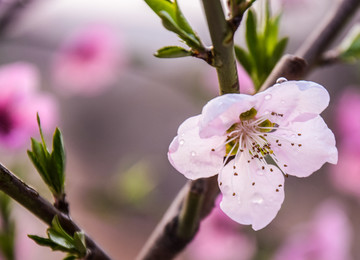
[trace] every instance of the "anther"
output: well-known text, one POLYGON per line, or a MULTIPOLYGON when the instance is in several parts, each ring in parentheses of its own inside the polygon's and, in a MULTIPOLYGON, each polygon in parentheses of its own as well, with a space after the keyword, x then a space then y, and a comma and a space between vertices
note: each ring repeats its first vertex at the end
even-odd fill
POLYGON ((253 182, 252 185, 253 187, 255 184, 255 182, 253 182))
POLYGON ((303 146, 301 145, 303 144, 298 144, 299 147, 303 146))
POLYGON ((265 168, 266 167, 262 166, 262 170, 265 170, 265 168))
POLYGON ((284 164, 284 167, 287 167, 289 165, 284 164))
POLYGON ((235 196, 237 194, 235 192, 231 195, 235 196))
POLYGON ((250 163, 250 160, 249 160, 246 162, 250 163))
POLYGON ((276 189, 276 192, 279 192, 279 189, 276 189))
POLYGON ((294 146, 294 143, 291 143, 292 146, 294 146))
POLYGON ((214 152, 216 150, 213 148, 210 150, 214 152))
POLYGON ((282 187, 282 184, 279 184, 278 187, 282 187))
POLYGON ((301 136, 301 133, 298 133, 298 136, 301 136))
POLYGON ((221 181, 219 185, 220 185, 221 187, 222 183, 221 181))
POLYGON ((279 146, 283 145, 279 143, 278 146, 279 146))
POLYGON ((236 169, 236 166, 234 164, 233 169, 236 169))
POLYGON ((234 176, 238 176, 238 172, 237 174, 235 171, 234 176))
POLYGON ((270 168, 270 171, 273 172, 273 170, 274 169, 270 168))

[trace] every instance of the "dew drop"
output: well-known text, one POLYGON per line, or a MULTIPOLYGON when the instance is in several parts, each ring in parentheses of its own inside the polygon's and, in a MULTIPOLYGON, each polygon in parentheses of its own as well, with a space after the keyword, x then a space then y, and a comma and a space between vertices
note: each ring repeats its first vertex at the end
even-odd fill
POLYGON ((262 204, 264 201, 263 197, 261 195, 257 194, 255 194, 252 199, 252 203, 258 205, 262 204))
POLYGON ((271 96, 273 95, 269 94, 264 97, 266 101, 267 100, 269 100, 273 97, 271 96))
POLYGON ((179 142, 180 145, 184 145, 185 142, 182 138, 179 142))
POLYGON ((230 189, 230 186, 226 185, 224 186, 223 186, 221 190, 223 191, 221 192, 225 194, 229 193, 230 189))
POLYGON ((196 152, 194 151, 192 151, 191 154, 191 156, 194 156, 192 157, 196 156, 196 152))
POLYGON ((278 84, 286 82, 288 80, 284 77, 281 77, 277 79, 276 82, 278 84))
POLYGON ((257 174, 261 176, 264 175, 264 170, 260 169, 259 168, 256 172, 257 174))

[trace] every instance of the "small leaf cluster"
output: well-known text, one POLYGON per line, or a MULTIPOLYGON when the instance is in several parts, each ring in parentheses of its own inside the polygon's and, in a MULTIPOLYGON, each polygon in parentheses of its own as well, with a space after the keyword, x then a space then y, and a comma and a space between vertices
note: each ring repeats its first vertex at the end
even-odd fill
POLYGON ((235 53, 238 60, 251 77, 254 83, 255 89, 258 90, 264 82, 278 61, 282 56, 288 42, 288 38, 286 37, 279 39, 278 38, 280 14, 271 17, 269 1, 268 3, 267 1, 265 11, 264 22, 262 27, 258 28, 258 23, 256 14, 253 10, 249 9, 246 21, 246 29, 245 33, 246 43, 248 51, 239 46, 235 46, 235 53))
POLYGON ((48 238, 45 238, 34 235, 28 235, 28 237, 34 240, 38 245, 43 246, 50 247, 54 251, 60 251, 68 253, 67 257, 63 259, 66 260, 80 259, 86 256, 87 252, 84 233, 80 231, 79 232, 75 232, 73 236, 69 235, 61 226, 57 214, 52 221, 51 227, 47 229, 48 238))
POLYGON ((149 7, 161 18, 163 26, 168 30, 178 35, 178 37, 190 47, 188 50, 178 46, 167 46, 160 49, 154 54, 156 57, 163 58, 176 58, 180 57, 193 56, 199 53, 207 51, 205 47, 196 33, 192 28, 184 16, 179 7, 177 0, 173 1, 167 0, 145 0, 149 7))
POLYGON ((360 59, 360 24, 356 24, 351 30, 341 43, 339 47, 339 58, 344 61, 347 62, 354 62, 360 59))
POLYGON ((37 115, 37 119, 41 138, 41 142, 38 141, 31 137, 31 152, 29 149, 27 152, 30 159, 36 168, 42 178, 49 188, 53 194, 55 198, 60 199, 63 197, 64 193, 65 171, 65 152, 62 134, 57 127, 55 131, 53 137, 53 148, 51 153, 49 152, 45 142, 41 126, 39 115, 37 115))

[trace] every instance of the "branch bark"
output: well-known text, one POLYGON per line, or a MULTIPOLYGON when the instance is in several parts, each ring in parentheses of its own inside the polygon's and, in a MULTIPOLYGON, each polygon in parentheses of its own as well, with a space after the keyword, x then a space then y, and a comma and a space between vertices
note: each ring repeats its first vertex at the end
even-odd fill
MULTIPOLYGON (((57 215, 61 224, 65 231, 71 234, 77 231, 81 230, 76 223, 71 220, 70 217, 64 214, 57 209, 48 201, 39 195, 37 191, 27 185, 19 179, 5 167, 0 163, 0 190, 2 191, 18 202, 20 204, 31 212, 40 219, 50 226, 53 219, 55 215, 57 215)), ((97 260, 108 260, 112 259, 86 234, 86 245, 91 250, 90 254, 86 259, 97 260)))

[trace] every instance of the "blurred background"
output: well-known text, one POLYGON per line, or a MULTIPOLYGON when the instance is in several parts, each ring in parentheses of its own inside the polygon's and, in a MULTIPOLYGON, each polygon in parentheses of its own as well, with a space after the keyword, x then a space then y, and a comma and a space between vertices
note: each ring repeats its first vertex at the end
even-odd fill
MULTIPOLYGON (((187 118, 199 113, 208 100, 219 94, 215 70, 203 61, 191 58, 173 59, 157 59, 152 54, 163 46, 180 44, 177 37, 163 28, 159 19, 143 1, 86 0, 33 0, 23 8, 5 30, 0 32, 0 161, 51 201, 51 195, 26 156, 26 150, 30 148, 30 136, 39 139, 36 123, 36 111, 40 114, 46 138, 49 142, 56 125, 62 130, 67 154, 66 189, 72 218, 115 259, 134 259, 169 205, 186 180, 168 163, 166 153, 179 125, 187 118)), ((360 199, 360 89, 359 64, 353 63, 318 68, 306 78, 315 81, 326 87, 331 95, 330 105, 323 114, 325 120, 336 135, 340 160, 337 166, 326 164, 316 173, 305 179, 290 177, 286 180, 284 204, 274 221, 263 230, 255 232, 246 226, 241 226, 226 218, 217 209, 203 224, 195 241, 177 260, 240 259, 360 259, 359 239, 360 199)), ((272 0, 274 13, 283 10, 279 35, 291 38, 285 53, 294 53, 304 40, 321 21, 336 1, 272 0)), ((16 259, 62 259, 64 255, 36 245, 25 235, 30 234, 45 236, 46 225, 14 202, 10 216, 16 220, 16 259)), ((190 23, 207 45, 211 45, 200 1, 179 0, 179 4, 190 23)), ((336 45, 360 18, 357 13, 339 37, 336 45)), ((234 39, 239 44, 244 45, 242 26, 234 39)), ((249 81, 248 76, 239 67, 240 83, 249 81)), ((0 8, 6 9, 14 1, 0 1, 0 8)))

